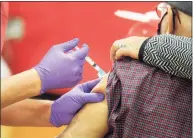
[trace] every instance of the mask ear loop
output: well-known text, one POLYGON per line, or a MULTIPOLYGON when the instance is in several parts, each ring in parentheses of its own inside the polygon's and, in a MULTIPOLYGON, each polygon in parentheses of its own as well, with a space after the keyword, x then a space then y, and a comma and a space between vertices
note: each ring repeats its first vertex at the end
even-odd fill
MULTIPOLYGON (((158 22, 157 35, 159 35, 161 34, 161 25, 163 21, 163 20, 168 13, 167 11, 167 9, 163 15, 161 15, 161 19, 159 23, 158 22)), ((158 13, 159 8, 158 10, 160 4, 162 3, 160 3, 157 7, 156 5, 156 12, 159 18, 160 16, 158 13)), ((163 9, 165 6, 166 9, 165 5, 164 7, 163 6, 162 4, 161 9, 162 7, 163 9)), ((162 14, 162 11, 161 12, 162 14)))
POLYGON ((174 22, 175 24, 175 14, 174 16, 173 11, 171 7, 169 7, 167 8, 168 18, 167 19, 168 21, 166 34, 173 34, 175 27, 174 22))
POLYGON ((173 29, 172 33, 173 35, 176 28, 175 15, 174 9, 172 9, 173 21, 173 29))
POLYGON ((176 22, 175 18, 176 16, 178 20, 181 25, 181 21, 179 17, 178 11, 174 8, 172 8, 173 20, 173 32, 172 32, 173 34, 176 28, 176 22))
POLYGON ((167 14, 167 11, 163 16, 158 25, 157 31, 157 35, 160 35, 161 33, 161 24, 164 18, 167 14))

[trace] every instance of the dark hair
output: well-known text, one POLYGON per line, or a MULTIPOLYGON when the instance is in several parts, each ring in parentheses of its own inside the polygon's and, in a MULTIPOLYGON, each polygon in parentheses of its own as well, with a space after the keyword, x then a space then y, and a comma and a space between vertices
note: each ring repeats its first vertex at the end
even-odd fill
POLYGON ((175 1, 177 2, 169 1, 171 2, 167 2, 170 6, 176 9, 181 11, 186 14, 190 16, 192 16, 192 1, 175 1))

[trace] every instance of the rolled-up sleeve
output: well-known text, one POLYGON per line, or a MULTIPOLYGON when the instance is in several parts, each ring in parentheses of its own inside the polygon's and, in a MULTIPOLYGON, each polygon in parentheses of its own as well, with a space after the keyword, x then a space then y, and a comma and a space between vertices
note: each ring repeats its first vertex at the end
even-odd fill
POLYGON ((169 34, 165 34, 161 35, 158 35, 145 40, 140 49, 139 56, 139 60, 140 60, 148 64, 159 68, 166 72, 179 77, 190 79, 192 78, 192 38, 185 37, 181 36, 177 36, 169 34))

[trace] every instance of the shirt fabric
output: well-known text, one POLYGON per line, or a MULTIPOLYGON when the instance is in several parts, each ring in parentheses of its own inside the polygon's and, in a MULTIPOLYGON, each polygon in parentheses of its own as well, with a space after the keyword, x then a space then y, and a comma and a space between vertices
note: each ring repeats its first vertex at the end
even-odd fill
POLYGON ((146 65, 141 63, 135 60, 128 59, 115 62, 114 67, 112 71, 109 76, 106 91, 107 95, 108 107, 108 123, 109 131, 105 138, 163 138, 167 137, 174 138, 190 138, 192 134, 192 81, 174 76, 171 75, 162 71, 157 68, 146 65))
POLYGON ((192 78, 192 38, 185 37, 168 34, 164 34, 162 35, 158 35, 150 38, 145 41, 142 45, 140 49, 139 55, 139 59, 144 62, 148 64, 159 68, 163 70, 164 71, 176 76, 185 78, 190 79, 192 78))

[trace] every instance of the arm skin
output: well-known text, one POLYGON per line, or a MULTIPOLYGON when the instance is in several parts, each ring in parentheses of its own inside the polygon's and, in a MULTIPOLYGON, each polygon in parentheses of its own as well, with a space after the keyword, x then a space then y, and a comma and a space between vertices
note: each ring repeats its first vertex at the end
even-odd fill
MULTIPOLYGON (((103 138, 108 131, 108 123, 107 125, 108 117, 108 112, 107 99, 105 98, 106 99, 99 103, 86 104, 76 115, 66 129, 65 129, 63 133, 56 137, 59 138, 103 138)), ((107 83, 107 76, 105 76, 98 85, 94 88, 92 92, 100 92, 105 94, 105 91, 107 83)))
POLYGON ((51 109, 50 108, 52 103, 53 103, 52 101, 44 100, 39 100, 27 99, 22 101, 11 105, 1 110, 1 125, 12 126, 27 126, 50 127, 54 126, 49 122, 50 117, 50 113, 51 109))
POLYGON ((33 69, 26 71, 16 75, 3 79, 1 79, 1 109, 19 101, 35 96, 40 94, 41 85, 41 81, 39 76, 37 72, 33 69))

